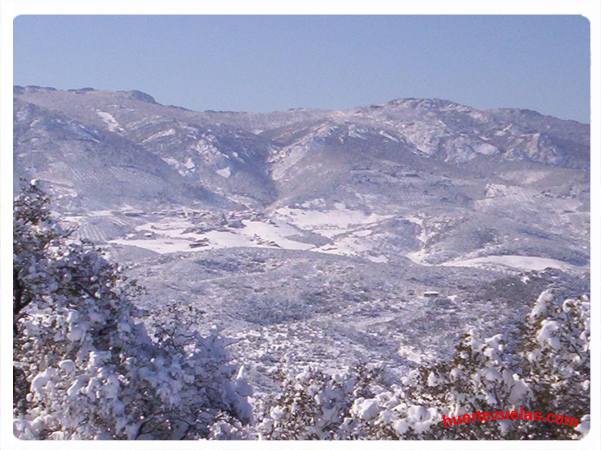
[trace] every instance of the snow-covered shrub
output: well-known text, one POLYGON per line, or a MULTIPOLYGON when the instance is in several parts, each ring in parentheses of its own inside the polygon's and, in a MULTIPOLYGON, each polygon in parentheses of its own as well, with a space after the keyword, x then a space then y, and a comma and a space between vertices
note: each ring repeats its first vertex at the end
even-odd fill
POLYGON ((553 294, 552 290, 547 290, 539 296, 527 320, 522 348, 522 368, 526 374, 536 402, 540 409, 559 413, 580 419, 583 425, 576 430, 569 427, 561 427, 539 422, 531 423, 529 432, 546 439, 561 439, 577 437, 588 430, 586 426, 590 405, 590 301, 588 296, 564 299, 553 294))
POLYGON ((277 375, 280 386, 279 391, 263 400, 259 408, 262 412, 257 419, 257 431, 261 439, 340 439, 351 438, 352 429, 348 426, 354 401, 359 398, 373 398, 376 392, 382 390, 381 373, 380 369, 357 366, 350 370, 329 374, 315 368, 310 367, 298 373, 280 370, 277 375))
POLYGON ((429 427, 425 428, 418 422, 408 425, 408 431, 428 439, 452 438, 459 439, 490 439, 511 438, 511 431, 517 422, 501 421, 493 421, 461 426, 445 427, 442 421, 443 415, 447 417, 460 416, 478 411, 510 410, 528 406, 532 398, 530 387, 523 377, 513 371, 502 358, 506 344, 501 333, 484 340, 471 330, 461 337, 453 356, 449 361, 442 361, 433 365, 419 368, 415 377, 409 379, 404 387, 407 394, 407 401, 411 404, 429 408, 435 408, 437 421, 432 421, 428 418, 429 427))
POLYGON ((545 291, 538 299, 525 323, 522 337, 513 354, 508 353, 508 346, 502 333, 485 339, 471 331, 462 336, 451 359, 419 367, 395 385, 389 385, 360 367, 343 373, 328 374, 312 369, 297 375, 280 372, 281 392, 270 395, 258 408, 258 431, 263 438, 296 439, 556 439, 579 438, 589 430, 589 299, 583 296, 558 303, 550 291, 545 291), (573 416, 582 422, 577 428, 549 423, 525 420, 487 420, 445 427, 443 419, 481 412, 521 410, 520 409, 573 416))
POLYGON ((138 318, 140 312, 130 302, 139 292, 139 287, 124 276, 120 268, 108 262, 90 242, 70 242, 68 235, 51 217, 47 209, 48 199, 34 182, 15 199, 14 222, 14 323, 15 413, 14 430, 17 437, 27 439, 160 439, 202 438, 216 433, 212 428, 216 422, 229 424, 230 428, 220 433, 225 437, 238 425, 251 422, 251 411, 247 399, 250 389, 241 372, 229 363, 223 340, 216 332, 203 337, 182 327, 184 311, 168 311, 178 316, 180 326, 169 332, 158 330, 152 337, 138 318))

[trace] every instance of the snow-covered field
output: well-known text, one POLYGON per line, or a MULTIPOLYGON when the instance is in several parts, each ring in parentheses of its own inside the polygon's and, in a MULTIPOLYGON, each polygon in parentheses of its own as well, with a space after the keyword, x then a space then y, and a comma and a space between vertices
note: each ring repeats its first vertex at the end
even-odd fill
POLYGON ((364 211, 348 209, 343 203, 336 203, 333 210, 300 209, 285 207, 277 209, 275 212, 276 217, 282 217, 287 221, 303 229, 315 232, 327 237, 333 237, 347 232, 352 229, 356 229, 385 220, 390 217, 373 213, 367 214, 364 211))
POLYGON ((191 219, 179 217, 162 219, 137 225, 129 236, 109 240, 109 244, 134 246, 162 254, 181 252, 194 252, 233 247, 266 248, 274 247, 289 250, 308 250, 330 254, 352 256, 364 256, 373 262, 387 262, 386 256, 374 253, 368 238, 374 232, 369 228, 377 225, 390 217, 350 210, 339 204, 332 210, 321 210, 282 208, 275 211, 271 217, 263 220, 240 220, 240 225, 234 227, 222 226, 207 231, 193 231, 196 225, 191 219), (327 244, 313 244, 301 240, 306 233, 313 233, 329 240, 327 244))
POLYGON ((444 266, 467 267, 488 267, 496 265, 506 266, 526 271, 533 270, 543 270, 547 268, 553 268, 566 271, 583 270, 583 268, 561 261, 555 259, 532 256, 512 255, 492 255, 468 259, 448 261, 442 264, 444 266))
POLYGON ((288 239, 288 237, 297 235, 303 231, 284 223, 275 223, 247 220, 242 220, 241 228, 229 228, 225 230, 212 230, 204 232, 185 231, 194 227, 194 223, 186 219, 176 218, 178 219, 164 219, 158 222, 151 222, 135 227, 135 232, 146 234, 144 239, 128 238, 112 239, 110 244, 132 245, 162 254, 181 252, 194 252, 233 247, 254 247, 258 248, 269 247, 277 247, 294 250, 305 250, 314 249, 313 245, 288 239), (206 244, 199 247, 193 245, 199 242, 206 239, 206 244))
MULTIPOLYGON (((237 219, 234 224, 207 225, 192 217, 192 210, 188 211, 189 216, 163 217, 143 216, 128 234, 105 240, 112 245, 132 246, 162 254, 185 252, 191 253, 230 248, 276 248, 284 250, 303 250, 333 255, 359 257, 372 262, 387 263, 391 257, 403 256, 419 266, 463 267, 473 267, 504 272, 508 270, 528 271, 552 268, 570 272, 583 272, 588 268, 558 259, 536 255, 494 254, 494 248, 485 250, 490 255, 471 257, 448 257, 441 261, 433 262, 430 243, 440 240, 440 235, 448 223, 441 219, 433 220, 423 215, 404 215, 399 217, 350 209, 340 203, 335 204, 333 209, 324 208, 320 201, 306 203, 302 208, 283 207, 276 209, 266 216, 237 219), (401 252, 387 241, 391 236, 384 228, 390 219, 404 221, 415 226, 407 232, 407 239, 413 243, 413 250, 401 252)), ((85 216, 73 216, 68 219, 78 224, 82 232, 98 240, 104 239, 107 234, 101 227, 88 222, 85 216)), ((119 213, 106 210, 99 210, 88 213, 90 218, 105 218, 115 225, 126 225, 119 213)))

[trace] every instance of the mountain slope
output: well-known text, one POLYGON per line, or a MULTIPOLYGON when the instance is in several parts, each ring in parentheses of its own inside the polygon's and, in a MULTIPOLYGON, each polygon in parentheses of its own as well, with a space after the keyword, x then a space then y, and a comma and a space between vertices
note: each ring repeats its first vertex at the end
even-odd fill
POLYGON ((150 95, 135 91, 62 90, 15 86, 14 158, 15 176, 39 178, 52 193, 60 220, 76 229, 75 236, 93 240, 150 290, 137 301, 160 323, 164 309, 173 301, 203 311, 197 327, 216 324, 235 340, 231 350, 251 367, 251 375, 259 389, 270 390, 271 370, 278 362, 301 367, 315 363, 323 368, 366 361, 379 362, 400 373, 420 360, 449 352, 465 330, 513 333, 530 307, 525 302, 549 287, 569 297, 588 290, 590 199, 589 126, 518 109, 481 110, 439 99, 398 99, 382 104, 337 111, 298 109, 268 113, 196 111, 158 104, 150 95))
MULTIPOLYGON (((271 113, 199 112, 158 104, 150 95, 135 91, 60 90, 31 87, 15 87, 15 166, 17 175, 35 176, 48 182, 68 211, 137 208, 151 210, 187 208, 221 210, 211 224, 225 223, 243 218, 263 218, 221 237, 213 236, 217 248, 229 239, 243 246, 251 244, 255 232, 261 242, 277 242, 290 248, 308 248, 324 253, 362 257, 399 264, 445 265, 524 265, 524 257, 534 257, 558 267, 586 265, 588 258, 587 246, 589 141, 587 125, 517 109, 480 110, 441 99, 396 99, 384 104, 334 111, 298 109, 271 113), (284 234, 280 226, 293 227, 284 234), (506 259, 513 254, 523 259, 506 259)), ((121 237, 112 227, 91 235, 121 237)), ((142 247, 155 251, 165 247, 138 242, 142 247)))

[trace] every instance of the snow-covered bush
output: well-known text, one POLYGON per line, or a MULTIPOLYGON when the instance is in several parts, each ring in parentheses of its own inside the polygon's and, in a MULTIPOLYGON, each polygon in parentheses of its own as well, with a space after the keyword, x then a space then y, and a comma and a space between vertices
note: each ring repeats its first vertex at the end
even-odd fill
POLYGON ((587 416, 590 410, 590 301, 588 296, 564 299, 553 294, 552 290, 547 290, 539 296, 527 320, 522 349, 522 368, 527 375, 535 399, 539 409, 557 412, 581 419, 582 424, 577 430, 567 427, 560 427, 539 422, 532 423, 530 432, 547 439, 562 439, 576 437, 579 432, 587 433, 587 416))
POLYGON ((356 398, 373 398, 378 391, 382 391, 381 369, 357 366, 349 370, 330 375, 316 368, 310 367, 297 373, 281 370, 276 374, 280 387, 279 391, 263 400, 259 408, 264 412, 257 425, 257 431, 261 439, 343 439, 352 437, 352 429, 348 424, 356 398))
POLYGON ((180 326, 168 331, 159 328, 151 337, 139 319, 140 312, 130 302, 139 292, 139 287, 124 276, 120 268, 108 262, 92 243, 69 241, 68 234, 52 218, 48 210, 48 197, 33 182, 14 201, 14 296, 15 435, 25 439, 167 439, 198 438, 216 434, 214 426, 221 426, 220 436, 227 437, 237 426, 251 422, 251 410, 247 398, 251 391, 240 370, 229 364, 223 339, 216 333, 203 337, 181 325, 188 319, 181 308, 166 312, 177 317, 180 326))
POLYGON ((518 422, 496 421, 461 426, 445 427, 442 421, 443 416, 449 417, 460 416, 478 411, 517 410, 522 406, 527 407, 531 401, 531 392, 528 383, 503 360, 506 344, 501 334, 482 340, 475 332, 471 331, 461 337, 451 361, 443 361, 427 367, 421 367, 415 377, 410 377, 405 386, 408 403, 436 409, 436 421, 431 421, 426 429, 417 422, 419 429, 412 425, 407 428, 423 438, 434 439, 446 438, 465 439, 490 439, 511 438, 510 432, 518 422))
POLYGON ((558 302, 550 291, 545 291, 537 300, 525 324, 521 340, 511 355, 502 334, 483 339, 471 331, 462 336, 451 359, 418 367, 394 386, 383 383, 381 377, 369 376, 363 367, 343 373, 327 374, 313 369, 299 375, 280 373, 281 391, 271 395, 258 406, 257 430, 263 438, 298 439, 555 439, 578 438, 588 431, 589 415, 589 299, 585 297, 558 302), (446 427, 442 419, 482 412, 521 410, 532 411, 550 412, 578 418, 582 424, 575 428, 549 423, 525 420, 490 420, 446 427))

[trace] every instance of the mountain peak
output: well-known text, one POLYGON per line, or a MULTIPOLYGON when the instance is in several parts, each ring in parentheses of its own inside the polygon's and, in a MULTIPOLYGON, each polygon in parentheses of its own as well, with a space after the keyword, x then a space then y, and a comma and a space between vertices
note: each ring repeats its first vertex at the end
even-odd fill
POLYGON ((406 98, 399 98, 393 99, 386 103, 386 105, 403 107, 413 109, 429 110, 432 109, 449 109, 449 108, 457 110, 470 109, 469 107, 449 100, 437 98, 422 98, 408 97, 406 98))
POLYGON ((129 91, 122 91, 127 94, 129 98, 147 103, 153 104, 157 104, 157 103, 153 96, 144 92, 137 90, 131 90, 129 91))

